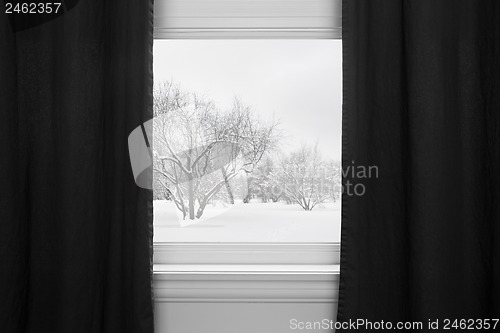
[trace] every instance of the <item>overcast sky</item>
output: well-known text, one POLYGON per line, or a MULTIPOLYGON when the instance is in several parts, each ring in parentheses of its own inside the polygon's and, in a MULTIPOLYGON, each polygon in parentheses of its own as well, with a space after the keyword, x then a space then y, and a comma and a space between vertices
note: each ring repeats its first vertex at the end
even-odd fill
POLYGON ((341 133, 342 56, 340 40, 154 40, 154 82, 174 80, 184 88, 204 95, 213 100, 223 108, 230 106, 235 95, 240 97, 244 104, 251 106, 265 118, 280 120, 281 128, 286 136, 283 149, 289 151, 303 143, 313 144, 318 143, 324 157, 341 160, 341 133))

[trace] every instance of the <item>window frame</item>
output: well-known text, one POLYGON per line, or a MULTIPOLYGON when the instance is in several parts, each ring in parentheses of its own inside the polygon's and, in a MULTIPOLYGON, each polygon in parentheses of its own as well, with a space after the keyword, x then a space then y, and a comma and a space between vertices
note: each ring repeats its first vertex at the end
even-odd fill
POLYGON ((298 39, 302 38, 311 39, 342 39, 342 29, 341 0, 269 0, 257 2, 253 0, 159 0, 155 2, 154 27, 154 39, 223 39, 232 38, 243 39, 247 38, 260 39, 298 39))
MULTIPOLYGON (((340 261, 340 242, 322 243, 270 243, 200 242, 196 243, 186 242, 154 242, 154 265, 155 281, 162 282, 170 279, 161 276, 172 274, 217 274, 227 277, 236 274, 268 274, 282 276, 294 276, 300 280, 302 275, 323 275, 337 281, 340 261)), ((300 22, 310 22, 310 18, 301 21, 299 17, 286 21, 288 25, 277 25, 273 27, 257 27, 250 22, 247 27, 241 26, 234 28, 204 24, 203 20, 210 22, 206 15, 191 15, 186 22, 192 22, 176 26, 166 23, 173 18, 178 22, 184 17, 173 17, 183 10, 168 10, 167 2, 200 3, 205 0, 155 0, 155 11, 154 39, 243 39, 247 38, 262 39, 342 39, 341 18, 341 0, 315 0, 313 1, 327 3, 335 10, 326 16, 333 21, 329 27, 305 26, 300 22), (166 12, 174 12, 170 17, 166 12), (185 26, 193 23, 192 27, 185 26)), ((295 6, 304 6, 314 0, 268 0, 282 5, 289 1, 294 1, 295 6)), ((223 1, 214 1, 213 4, 233 3, 248 0, 225 0, 223 1)), ((211 8, 212 12, 217 12, 218 8, 211 8)))

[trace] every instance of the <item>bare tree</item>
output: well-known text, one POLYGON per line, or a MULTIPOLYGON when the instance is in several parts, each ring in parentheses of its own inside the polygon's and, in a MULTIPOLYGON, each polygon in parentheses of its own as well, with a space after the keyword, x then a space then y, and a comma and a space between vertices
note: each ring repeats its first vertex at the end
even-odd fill
POLYGON ((280 186, 272 176, 275 169, 275 161, 272 156, 267 156, 260 161, 254 172, 248 175, 247 180, 247 185, 250 184, 243 202, 247 203, 254 197, 260 198, 263 203, 270 202, 268 201, 276 202, 281 199, 283 194, 280 190, 280 186))
POLYGON ((309 211, 313 210, 317 204, 324 202, 328 197, 328 191, 325 191, 325 164, 318 150, 317 145, 313 147, 304 145, 298 150, 290 154, 281 160, 281 164, 274 177, 281 186, 283 191, 287 198, 300 205, 304 210, 309 211))
POLYGON ((153 122, 153 132, 154 170, 157 175, 164 178, 164 182, 169 184, 172 199, 185 218, 193 219, 201 217, 209 201, 225 186, 230 197, 233 195, 228 182, 243 171, 251 173, 265 153, 273 144, 275 139, 276 123, 268 123, 260 121, 250 108, 243 106, 239 100, 235 100, 233 107, 225 111, 218 110, 212 102, 195 94, 183 93, 174 86, 167 84, 156 93, 162 95, 155 98, 157 115, 153 122))
POLYGON ((179 85, 171 82, 162 82, 154 86, 153 101, 153 110, 154 116, 166 115, 170 110, 174 110, 182 107, 186 107, 189 103, 190 98, 189 94, 181 89, 179 85))

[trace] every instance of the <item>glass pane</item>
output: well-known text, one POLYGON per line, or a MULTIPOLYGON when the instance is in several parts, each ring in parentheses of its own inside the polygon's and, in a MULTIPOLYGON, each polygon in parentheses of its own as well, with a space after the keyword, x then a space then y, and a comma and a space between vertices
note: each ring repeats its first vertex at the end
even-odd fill
POLYGON ((342 59, 342 45, 340 40, 155 40, 154 51, 155 103, 155 116, 153 126, 155 242, 340 242, 342 59))

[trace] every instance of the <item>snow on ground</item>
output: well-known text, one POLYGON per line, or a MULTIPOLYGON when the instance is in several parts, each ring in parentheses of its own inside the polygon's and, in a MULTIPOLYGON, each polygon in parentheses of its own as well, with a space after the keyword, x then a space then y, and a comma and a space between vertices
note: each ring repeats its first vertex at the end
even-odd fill
POLYGON ((315 207, 313 211, 304 211, 298 204, 288 205, 284 203, 261 203, 255 200, 247 204, 238 202, 233 205, 224 205, 208 206, 201 221, 197 220, 193 221, 187 219, 183 221, 173 202, 167 201, 154 201, 154 210, 155 242, 340 242, 340 223, 341 217, 340 202, 323 204, 315 207))

